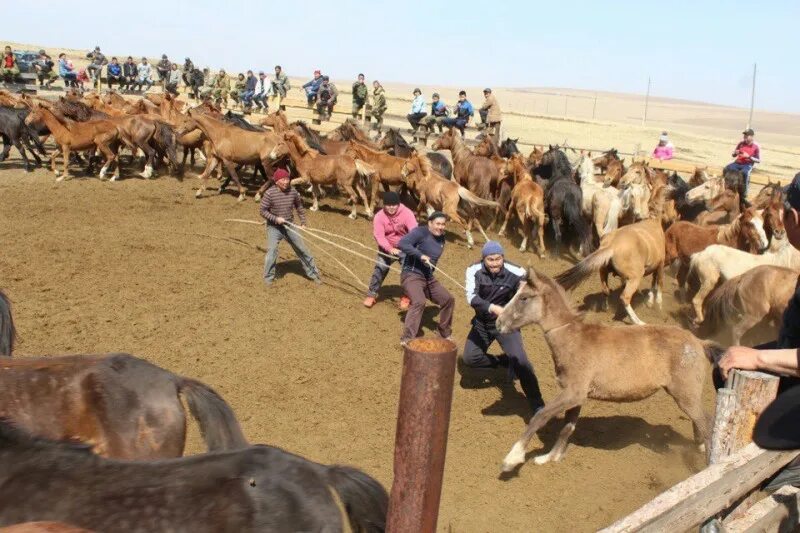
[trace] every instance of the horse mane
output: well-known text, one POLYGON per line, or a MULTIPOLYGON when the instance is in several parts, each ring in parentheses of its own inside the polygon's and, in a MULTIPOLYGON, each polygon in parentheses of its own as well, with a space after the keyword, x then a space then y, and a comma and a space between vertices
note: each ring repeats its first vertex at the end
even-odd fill
MULTIPOLYGON (((572 177, 572 169, 566 154, 557 146, 551 148, 545 155, 548 153, 552 153, 553 161, 549 164, 552 170, 550 179, 554 180, 572 177)), ((549 165, 540 164, 540 166, 547 166, 549 165)))
POLYGON ((425 176, 430 176, 432 173, 432 166, 430 160, 425 155, 415 151, 412 156, 413 157, 417 158, 419 165, 420 169, 420 173, 425 176))
POLYGON ((101 111, 92 109, 92 108, 83 102, 79 101, 64 99, 60 99, 55 102, 54 108, 56 109, 66 118, 72 119, 81 122, 85 122, 91 120, 93 113, 101 113, 106 114, 101 111))
POLYGON ((534 269, 534 274, 535 272, 537 282, 543 283, 559 296, 563 304, 570 313, 572 314, 573 320, 578 320, 582 321, 585 315, 576 311, 567 294, 565 289, 554 279, 534 269))
POLYGON ((322 140, 317 133, 310 128, 308 126, 304 121, 298 120, 290 124, 290 126, 299 128, 303 133, 304 139, 307 145, 325 156, 326 152, 322 146, 322 140))
POLYGON ((319 151, 311 147, 303 138, 303 137, 295 132, 288 132, 288 141, 293 142, 298 151, 302 152, 304 151, 313 155, 319 155, 319 151))
POLYGON ((405 139, 397 128, 391 128, 387 131, 387 135, 391 135, 395 145, 395 147, 399 146, 405 148, 411 148, 411 146, 405 139))
POLYGON ((38 456, 42 451, 67 452, 76 452, 84 456, 94 456, 91 445, 84 443, 71 440, 56 441, 36 436, 19 427, 10 418, 0 417, 0 454, 4 450, 16 448, 21 450, 35 452, 38 456))
POLYGON ((732 241, 734 237, 741 233, 742 227, 742 218, 744 214, 743 212, 731 222, 731 223, 719 226, 717 237, 718 242, 726 241, 728 242, 732 241))

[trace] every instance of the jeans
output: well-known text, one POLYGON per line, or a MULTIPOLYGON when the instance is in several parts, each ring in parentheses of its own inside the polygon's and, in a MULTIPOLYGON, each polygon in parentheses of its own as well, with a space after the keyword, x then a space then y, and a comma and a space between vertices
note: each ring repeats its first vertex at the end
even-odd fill
POLYGON ((153 81, 149 79, 143 80, 144 79, 139 79, 136 84, 136 89, 137 91, 141 91, 143 85, 147 85, 147 87, 145 91, 150 89, 153 85, 153 81))
POLYGON ((463 138, 465 128, 467 123, 467 119, 455 117, 450 117, 442 120, 443 125, 448 128, 452 127, 456 127, 461 133, 463 138))
POLYGON ((270 283, 275 280, 276 270, 276 264, 278 257, 278 246, 281 240, 286 240, 290 245, 301 262, 301 264, 307 276, 312 279, 316 279, 320 278, 320 274, 315 264, 313 257, 305 246, 303 239, 295 230, 289 231, 288 226, 275 226, 267 224, 266 228, 267 246, 267 252, 265 256, 265 262, 263 275, 265 282, 270 283))
POLYGON ((455 304, 455 299, 434 277, 426 278, 422 275, 412 272, 404 272, 401 276, 401 283, 406 295, 411 299, 410 307, 406 314, 401 341, 409 341, 415 339, 418 333, 427 298, 431 300, 440 307, 438 330, 441 337, 446 338, 450 337, 453 312, 455 304))
MULTIPOLYGON (((741 164, 736 162, 732 162, 725 167, 725 170, 741 171, 744 175, 745 180, 744 187, 744 196, 746 197, 748 193, 749 187, 750 175, 753 168, 753 164, 741 164)), ((744 200, 745 198, 741 199, 744 200)))
POLYGON ((244 106, 249 106, 252 104, 252 100, 254 95, 254 91, 248 91, 246 90, 241 92, 239 96, 244 106))
POLYGON ((418 129, 420 120, 424 118, 428 114, 424 112, 420 112, 416 113, 411 113, 406 116, 413 130, 415 131, 418 129))
POLYGON ((390 270, 390 266, 400 258, 394 257, 388 257, 384 254, 391 255, 383 249, 379 249, 379 253, 376 258, 375 267, 369 282, 369 287, 367 293, 368 296, 377 297, 378 292, 390 270))
POLYGON ((253 96, 253 102, 260 108, 267 108, 267 94, 265 93, 260 93, 258 94, 253 96))
POLYGON ((532 366, 525 352, 520 331, 516 330, 505 334, 499 333, 494 323, 487 323, 476 318, 472 322, 472 328, 469 333, 466 341, 462 358, 466 365, 473 368, 493 368, 503 365, 507 361, 509 368, 520 380, 520 384, 530 406, 533 411, 544 405, 538 382, 532 366), (507 359, 491 356, 486 353, 489 347, 496 339, 504 352, 507 359))

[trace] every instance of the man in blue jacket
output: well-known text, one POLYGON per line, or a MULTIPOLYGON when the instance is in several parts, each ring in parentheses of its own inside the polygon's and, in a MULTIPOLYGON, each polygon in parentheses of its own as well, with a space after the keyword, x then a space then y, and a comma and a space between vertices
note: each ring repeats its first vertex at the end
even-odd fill
POLYGON ((404 255, 401 276, 401 284, 411 303, 405 318, 403 331, 400 345, 405 347, 407 343, 417 337, 427 298, 440 307, 438 330, 440 337, 449 339, 452 333, 451 326, 455 299, 438 281, 434 276, 436 265, 442 254, 445 244, 446 214, 435 211, 429 215, 427 225, 416 227, 402 238, 397 246, 404 255))
POLYGON ((305 83, 302 87, 306 93, 308 106, 311 107, 315 104, 318 91, 324 80, 323 79, 320 70, 315 70, 313 74, 313 79, 305 83))
POLYGON ((496 329, 496 318, 516 293, 519 285, 526 278, 526 270, 505 260, 503 247, 497 241, 489 241, 483 246, 482 259, 466 269, 466 293, 467 301, 475 310, 472 326, 466 341, 462 358, 467 366, 475 368, 486 368, 507 367, 518 378, 529 405, 534 414, 544 406, 537 379, 525 351, 520 330, 502 334, 496 329), (496 339, 505 353, 499 357, 486 354, 489 347, 496 339))
POLYGON ((112 57, 111 62, 107 67, 107 81, 108 89, 111 90, 113 83, 117 83, 118 86, 122 87, 123 83, 123 73, 122 66, 118 63, 118 59, 116 57, 112 57))
POLYGON ((474 109, 471 103, 467 99, 466 92, 462 90, 459 93, 458 103, 457 103, 455 112, 456 116, 443 119, 443 123, 447 128, 456 127, 461 132, 462 138, 464 135, 464 130, 469 121, 474 114, 474 109))

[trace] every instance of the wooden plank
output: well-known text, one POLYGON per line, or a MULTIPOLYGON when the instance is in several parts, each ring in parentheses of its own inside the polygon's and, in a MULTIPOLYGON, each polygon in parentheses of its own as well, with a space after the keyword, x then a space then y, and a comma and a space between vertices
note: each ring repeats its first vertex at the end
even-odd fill
POLYGON ((667 490, 633 513, 619 520, 600 533, 615 533, 639 531, 653 532, 658 531, 684 531, 697 526, 710 517, 725 509, 742 496, 749 492, 800 454, 799 451, 771 451, 763 450, 751 443, 725 461, 711 466, 667 490))
POLYGON ((784 486, 768 497, 763 499, 749 509, 746 514, 734 520, 724 522, 725 533, 785 533, 796 531, 800 525, 800 489, 790 486, 784 486))

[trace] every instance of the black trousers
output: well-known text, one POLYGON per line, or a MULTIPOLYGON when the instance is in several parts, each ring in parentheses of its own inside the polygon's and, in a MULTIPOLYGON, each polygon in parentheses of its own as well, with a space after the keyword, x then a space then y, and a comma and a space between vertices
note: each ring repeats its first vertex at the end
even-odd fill
POLYGON ((499 333, 494 323, 487 323, 476 318, 472 322, 472 327, 467 337, 462 358, 467 366, 475 368, 495 368, 499 366, 508 366, 520 380, 520 384, 530 406, 533 411, 544 405, 536 375, 524 349, 521 334, 519 330, 504 334, 499 333), (487 350, 496 339, 505 353, 505 357, 497 357, 486 354, 487 350))
POLYGON ((411 113, 406 116, 413 130, 416 131, 419 126, 420 120, 428 114, 424 112, 419 112, 417 113, 411 113))

